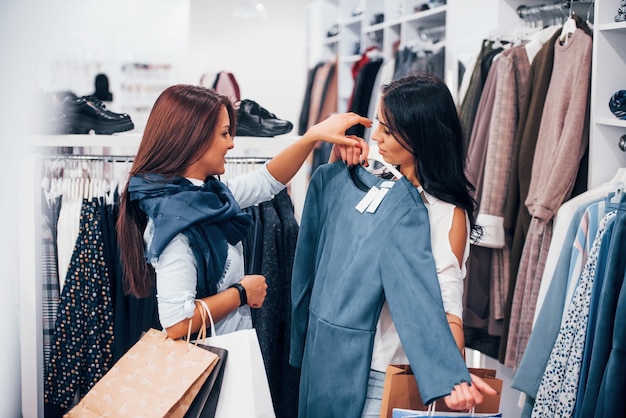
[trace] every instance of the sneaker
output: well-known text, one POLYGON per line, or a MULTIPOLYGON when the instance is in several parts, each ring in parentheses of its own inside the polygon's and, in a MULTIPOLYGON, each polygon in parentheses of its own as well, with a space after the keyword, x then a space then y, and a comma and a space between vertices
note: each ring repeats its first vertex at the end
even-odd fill
POLYGON ((293 124, 289 121, 279 119, 272 113, 271 113, 257 103, 251 100, 244 99, 239 103, 239 107, 237 111, 237 117, 236 136, 271 137, 288 133, 293 129, 293 124))
POLYGON ((116 113, 107 109, 105 104, 94 96, 86 96, 78 98, 67 97, 63 102, 64 113, 71 123, 71 134, 88 134, 93 131, 96 134, 110 134, 127 131, 134 129, 134 125, 129 115, 125 113, 116 113))

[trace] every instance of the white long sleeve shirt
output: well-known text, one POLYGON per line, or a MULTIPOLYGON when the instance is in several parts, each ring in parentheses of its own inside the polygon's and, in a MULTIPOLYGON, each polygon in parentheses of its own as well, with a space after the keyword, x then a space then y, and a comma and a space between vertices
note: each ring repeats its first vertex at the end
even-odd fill
MULTIPOLYGON (((462 318, 463 309, 462 305, 463 289, 463 282, 466 275, 466 262, 468 258, 470 245, 469 222, 466 215, 467 230, 468 230, 465 249, 463 257, 463 262, 460 266, 457 258, 452 250, 449 239, 449 234, 452 224, 455 206, 434 197, 426 192, 422 191, 425 205, 428 211, 429 217, 432 250, 436 266, 438 279, 442 294, 444 311, 462 318)), ((409 363, 392 320, 388 305, 384 302, 378 323, 374 341, 371 369, 384 372, 389 364, 405 364, 409 363)))

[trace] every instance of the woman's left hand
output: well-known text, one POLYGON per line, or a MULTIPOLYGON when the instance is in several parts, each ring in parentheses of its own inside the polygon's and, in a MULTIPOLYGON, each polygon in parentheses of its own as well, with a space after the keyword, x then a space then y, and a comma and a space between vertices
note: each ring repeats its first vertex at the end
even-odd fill
POLYGON ((489 386, 486 382, 476 375, 470 374, 472 380, 472 384, 471 386, 464 382, 455 386, 450 395, 444 397, 444 401, 447 407, 454 410, 468 410, 472 408, 476 405, 481 404, 484 400, 483 392, 488 395, 493 395, 497 394, 496 390, 489 386))

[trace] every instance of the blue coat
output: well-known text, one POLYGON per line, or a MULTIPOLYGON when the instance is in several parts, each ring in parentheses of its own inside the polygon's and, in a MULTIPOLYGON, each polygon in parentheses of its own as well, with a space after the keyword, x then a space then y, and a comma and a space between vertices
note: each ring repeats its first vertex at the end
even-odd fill
POLYGON ((418 384, 423 401, 428 403, 451 392, 455 384, 470 381, 469 373, 452 336, 445 315, 431 247, 428 214, 417 189, 403 177, 391 188, 374 214, 354 209, 372 185, 379 185, 383 181, 359 166, 351 169, 339 162, 319 167, 312 176, 304 207, 295 255, 292 283, 292 319, 290 363, 301 368, 299 417, 360 417, 366 396, 374 336, 382 304, 387 299, 394 322, 418 384))

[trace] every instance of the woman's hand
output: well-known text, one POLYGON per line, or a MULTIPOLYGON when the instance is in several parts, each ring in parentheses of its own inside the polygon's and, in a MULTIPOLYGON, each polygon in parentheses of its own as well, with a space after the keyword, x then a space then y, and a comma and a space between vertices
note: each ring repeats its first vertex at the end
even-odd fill
POLYGON ((372 121, 365 117, 360 116, 353 112, 334 114, 322 121, 310 127, 303 136, 308 139, 316 142, 323 141, 335 144, 335 148, 340 147, 337 151, 333 150, 333 154, 337 152, 336 159, 340 158, 348 164, 351 165, 357 164, 366 159, 369 148, 366 143, 362 139, 352 135, 346 135, 346 131, 353 126, 360 124, 368 128, 372 126, 372 121))
POLYGON ((245 275, 240 282, 246 291, 247 301, 248 305, 252 308, 259 308, 262 306, 267 293, 267 286, 265 277, 261 275, 245 275))
POLYGON ((472 384, 471 386, 464 382, 455 386, 450 395, 444 397, 444 401, 447 407, 454 410, 468 410, 483 402, 484 398, 483 393, 490 395, 494 395, 498 393, 484 381, 476 375, 470 374, 472 380, 472 384))
POLYGON ((353 135, 349 135, 346 137, 358 141, 359 146, 351 146, 336 144, 334 144, 329 160, 329 164, 339 160, 343 161, 350 166, 363 163, 367 166, 367 158, 369 151, 369 146, 365 140, 353 135))

